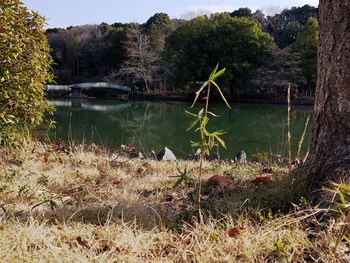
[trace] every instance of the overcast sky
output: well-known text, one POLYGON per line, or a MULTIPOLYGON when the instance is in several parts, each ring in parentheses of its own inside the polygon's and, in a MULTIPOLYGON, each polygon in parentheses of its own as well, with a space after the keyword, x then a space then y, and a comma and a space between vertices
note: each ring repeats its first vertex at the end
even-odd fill
POLYGON ((283 1, 269 0, 206 0, 202 1, 196 0, 21 0, 29 9, 37 11, 48 19, 48 27, 65 27, 86 24, 99 24, 103 22, 109 23, 122 22, 144 22, 155 13, 160 12, 168 13, 171 18, 189 18, 194 14, 198 14, 207 11, 215 12, 222 11, 232 11, 241 7, 249 7, 254 11, 261 8, 266 13, 270 14, 288 7, 295 6, 302 6, 306 4, 318 6, 319 0, 287 0, 283 1))

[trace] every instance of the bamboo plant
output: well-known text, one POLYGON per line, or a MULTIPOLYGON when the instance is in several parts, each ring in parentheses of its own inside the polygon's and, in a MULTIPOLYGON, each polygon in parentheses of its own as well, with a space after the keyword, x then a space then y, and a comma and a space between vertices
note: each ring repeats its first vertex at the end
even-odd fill
POLYGON ((216 82, 216 79, 224 74, 226 69, 224 68, 218 71, 219 63, 211 73, 207 81, 204 82, 198 90, 191 108, 193 108, 198 100, 199 97, 202 92, 206 92, 205 101, 205 106, 196 114, 187 111, 185 112, 194 118, 187 130, 191 130, 195 128, 195 132, 199 132, 199 141, 195 142, 191 142, 192 147, 198 148, 196 155, 200 155, 199 156, 200 165, 199 163, 198 182, 198 189, 197 202, 199 217, 200 222, 203 223, 203 218, 201 210, 201 195, 202 185, 203 163, 205 156, 210 154, 211 149, 215 146, 220 145, 226 149, 226 145, 224 141, 221 137, 225 132, 221 130, 219 131, 209 132, 207 129, 207 125, 209 121, 209 116, 218 117, 217 115, 209 111, 209 100, 212 87, 217 90, 228 108, 232 109, 231 108, 226 99, 219 86, 216 82))

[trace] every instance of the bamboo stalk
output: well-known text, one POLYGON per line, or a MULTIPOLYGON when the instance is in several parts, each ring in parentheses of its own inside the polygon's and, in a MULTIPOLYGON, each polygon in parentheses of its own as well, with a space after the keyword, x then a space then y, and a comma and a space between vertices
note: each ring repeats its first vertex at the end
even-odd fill
MULTIPOLYGON (((197 202, 198 206, 199 220, 202 225, 204 221, 201 209, 201 199, 202 179, 202 170, 203 162, 205 155, 205 147, 207 146, 202 145, 202 147, 200 157, 199 177, 198 180, 199 181, 198 188, 198 193, 197 202)), ((206 99, 206 103, 204 111, 204 118, 208 117, 207 116, 209 103, 209 101, 211 86, 209 82, 208 86, 207 95, 205 99, 206 99)), ((205 135, 203 129, 201 129, 200 134, 201 132, 201 137, 202 143, 203 143, 205 139, 205 135)))

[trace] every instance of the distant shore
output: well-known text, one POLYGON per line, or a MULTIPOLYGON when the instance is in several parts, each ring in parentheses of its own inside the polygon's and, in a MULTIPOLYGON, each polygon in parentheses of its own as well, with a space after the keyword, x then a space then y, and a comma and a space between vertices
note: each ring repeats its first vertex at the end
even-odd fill
MULTIPOLYGON (((182 95, 156 94, 132 93, 128 96, 130 97, 125 96, 121 97, 115 96, 93 97, 84 96, 80 97, 74 97, 57 95, 49 94, 47 97, 50 99, 103 99, 125 99, 145 101, 175 101, 182 102, 193 101, 194 96, 191 94, 186 95, 182 95)), ((285 105, 287 104, 287 100, 283 98, 279 98, 271 97, 273 98, 263 97, 238 96, 234 98, 228 99, 230 103, 241 103, 264 104, 276 104, 285 105)), ((314 106, 314 97, 298 97, 291 100, 292 105, 297 105, 314 106)), ((220 98, 213 97, 212 100, 214 102, 221 102, 220 98)))
MULTIPOLYGON (((194 96, 188 95, 171 95, 149 94, 130 94, 129 99, 133 100, 158 101, 193 101, 194 96)), ((240 97, 228 99, 231 103, 243 103, 266 104, 277 104, 286 105, 288 100, 281 98, 262 98, 256 97, 238 96, 240 97)), ((292 98, 292 105, 306 105, 310 106, 314 105, 314 97, 300 97, 298 98, 292 98)), ((219 102, 222 100, 219 98, 213 98, 213 102, 219 102)))

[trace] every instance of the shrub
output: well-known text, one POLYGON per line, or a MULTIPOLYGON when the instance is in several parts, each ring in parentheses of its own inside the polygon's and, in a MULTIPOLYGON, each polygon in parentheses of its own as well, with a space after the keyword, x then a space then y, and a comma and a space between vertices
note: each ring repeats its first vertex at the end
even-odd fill
POLYGON ((29 12, 27 8, 18 0, 2 0, 0 3, 0 145, 11 144, 17 141, 28 131, 38 126, 43 120, 43 113, 52 111, 44 97, 44 93, 43 84, 52 80, 52 75, 50 72, 50 67, 52 60, 49 54, 49 47, 43 26, 45 22, 44 18, 35 12, 29 12))

